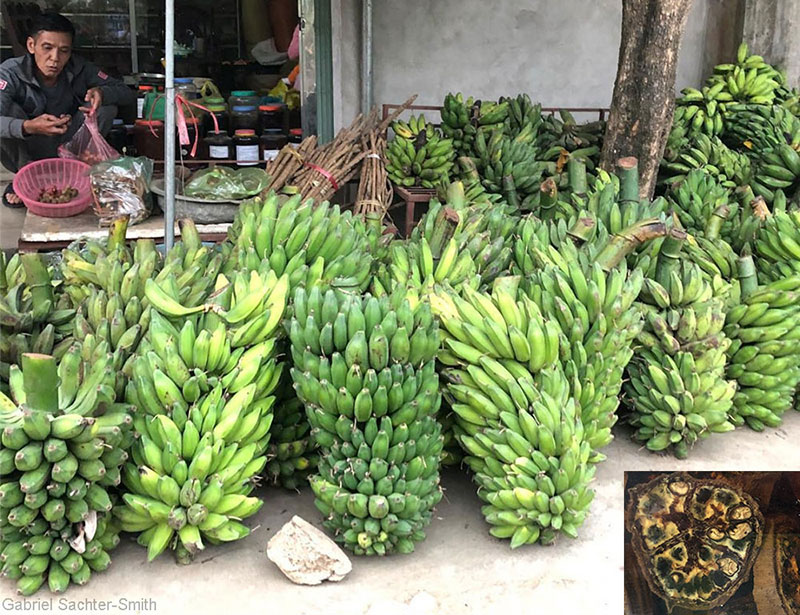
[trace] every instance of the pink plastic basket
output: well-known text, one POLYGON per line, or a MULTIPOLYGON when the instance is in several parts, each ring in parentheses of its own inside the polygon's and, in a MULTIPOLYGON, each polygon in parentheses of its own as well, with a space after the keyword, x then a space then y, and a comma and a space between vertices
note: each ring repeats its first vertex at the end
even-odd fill
POLYGON ((82 212, 91 205, 91 191, 88 173, 90 165, 78 160, 55 158, 50 158, 31 162, 16 173, 13 182, 13 191, 18 195, 29 210, 36 215, 57 218, 74 216, 82 212), (58 204, 43 203, 38 200, 41 190, 55 186, 62 189, 69 185, 78 190, 78 196, 70 202, 58 204))

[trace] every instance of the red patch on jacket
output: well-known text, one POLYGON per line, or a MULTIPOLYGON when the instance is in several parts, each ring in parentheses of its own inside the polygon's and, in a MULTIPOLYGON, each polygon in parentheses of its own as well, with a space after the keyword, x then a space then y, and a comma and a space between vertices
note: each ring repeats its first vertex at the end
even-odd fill
POLYGON ((102 71, 99 71, 97 74, 100 79, 106 80, 108 79, 108 75, 102 71))
POLYGON ((5 89, 7 85, 7 81, 3 80, 0 79, 0 90, 5 90, 5 89))

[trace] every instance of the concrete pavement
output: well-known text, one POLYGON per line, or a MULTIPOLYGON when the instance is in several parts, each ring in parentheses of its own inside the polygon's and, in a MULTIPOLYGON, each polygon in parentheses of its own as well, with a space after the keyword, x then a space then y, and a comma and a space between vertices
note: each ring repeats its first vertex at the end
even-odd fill
MULTIPOLYGON (((51 601, 51 610, 25 609, 27 613, 66 612, 61 606, 80 608, 81 613, 117 612, 202 615, 206 614, 363 615, 373 603, 388 600, 406 602, 419 591, 429 592, 439 603, 438 615, 484 615, 535 611, 607 615, 623 613, 623 471, 628 470, 800 470, 800 411, 786 414, 784 427, 759 434, 745 428, 702 441, 685 461, 646 452, 628 440, 628 429, 617 427, 616 440, 607 448, 608 461, 600 464, 594 486, 597 492, 590 515, 575 542, 561 537, 553 547, 530 546, 511 552, 506 543, 490 537, 480 512, 481 503, 467 474, 451 468, 443 473, 445 496, 425 540, 412 555, 383 558, 353 558, 354 570, 343 582, 305 588, 291 584, 265 556, 267 540, 295 513, 319 526, 320 515, 313 505, 310 489, 298 494, 270 488, 262 491, 265 507, 247 523, 256 529, 244 541, 207 549, 192 566, 180 567, 166 553, 148 565, 144 550, 127 537, 113 555, 113 565, 83 587, 73 587, 57 598, 42 590, 34 599, 51 601), (103 611, 86 609, 89 600, 111 600, 117 607, 103 611)), ((13 584, 0 580, 0 597, 12 596, 13 584)), ((3 612, 20 612, 21 602, 3 603, 3 612)))

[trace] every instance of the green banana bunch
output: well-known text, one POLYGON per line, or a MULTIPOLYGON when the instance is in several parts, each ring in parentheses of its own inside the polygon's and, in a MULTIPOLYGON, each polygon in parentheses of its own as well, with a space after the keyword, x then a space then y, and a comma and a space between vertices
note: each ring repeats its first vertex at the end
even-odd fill
POLYGON ((578 406, 570 394, 569 382, 559 363, 562 332, 556 320, 544 316, 536 303, 523 294, 517 299, 518 278, 497 278, 491 296, 464 288, 462 297, 450 290, 441 289, 431 297, 431 304, 445 331, 443 350, 439 354, 440 361, 449 367, 442 372, 455 419, 457 438, 466 454, 465 461, 475 473, 474 479, 479 486, 478 495, 487 503, 482 510, 493 536, 511 539, 511 548, 539 541, 546 544, 554 541, 559 531, 575 538, 594 494, 587 486, 595 470, 588 462, 592 447, 586 440, 578 406))
POLYGON ((743 41, 737 51, 736 63, 722 64, 715 66, 713 75, 708 78, 706 83, 713 90, 719 89, 716 99, 724 101, 732 100, 751 103, 768 105, 773 103, 777 92, 786 82, 785 74, 766 63, 762 57, 757 55, 748 55, 748 46, 743 41), (724 93, 730 96, 720 97, 724 93))
POLYGON ((132 297, 142 295, 144 282, 147 278, 155 276, 162 266, 162 259, 152 239, 136 240, 133 250, 125 241, 128 221, 125 217, 112 221, 106 240, 83 239, 77 240, 63 250, 60 269, 66 291, 75 306, 80 305, 88 295, 87 288, 89 284, 109 292, 123 293, 126 301, 132 297), (133 264, 138 264, 133 274, 128 272, 133 264))
POLYGON ((131 450, 132 462, 124 466, 123 479, 127 491, 123 496, 124 505, 113 510, 124 531, 140 532, 138 543, 147 548, 149 562, 174 544, 178 563, 189 564, 198 551, 204 549, 204 541, 216 544, 240 539, 249 534, 249 529, 239 521, 258 512, 263 503, 260 499, 249 495, 253 488, 253 483, 266 464, 262 441, 270 428, 272 396, 253 404, 255 383, 226 400, 222 383, 217 383, 214 388, 187 412, 174 406, 171 413, 137 417, 136 426, 139 437, 131 450), (255 427, 247 434, 247 427, 254 423, 255 427), (257 416, 252 422, 249 418, 252 414, 257 416))
POLYGON ((114 504, 110 490, 120 483, 120 467, 127 458, 126 450, 132 442, 132 407, 116 402, 113 388, 114 374, 107 344, 99 344, 85 361, 80 343, 73 343, 60 360, 48 355, 31 353, 22 355, 21 366, 12 366, 11 393, 13 400, 0 393, 0 560, 3 576, 16 581, 18 592, 26 596, 34 593, 46 582, 52 592, 64 592, 71 583, 82 585, 89 581, 92 572, 105 570, 111 562, 109 553, 119 542, 119 527, 109 514, 114 504))
POLYGON ((98 344, 106 343, 112 355, 112 366, 116 370, 115 389, 118 400, 123 400, 126 381, 131 375, 131 368, 143 331, 147 328, 150 317, 150 310, 142 307, 142 301, 135 295, 125 304, 118 293, 106 294, 106 291, 89 284, 89 296, 77 309, 75 317, 72 322, 73 329, 71 339, 81 343, 85 353, 91 353, 98 344))
POLYGON ((274 418, 271 430, 272 434, 267 453, 268 460, 265 473, 270 482, 291 490, 297 490, 307 483, 309 476, 317 470, 318 455, 310 434, 310 427, 303 404, 298 398, 292 386, 291 378, 288 372, 284 372, 275 394, 274 418))
POLYGON ((62 356, 71 343, 68 338, 75 310, 70 307, 68 297, 60 292, 60 285, 53 280, 53 274, 42 256, 35 254, 14 255, 7 261, 5 254, 0 254, 0 391, 7 389, 11 365, 20 363, 22 355, 29 352, 62 356))
POLYGON ((401 292, 388 297, 359 296, 313 286, 307 291, 301 288, 295 291, 293 316, 289 325, 293 366, 291 373, 299 399, 303 402, 316 444, 320 447, 318 471, 310 479, 316 505, 325 517, 324 526, 334 533, 334 539, 356 554, 381 555, 397 552, 408 553, 425 537, 424 529, 430 522, 433 509, 440 500, 439 469, 442 446, 441 428, 435 418, 441 399, 434 359, 439 347, 438 327, 427 303, 412 305, 401 292))
POLYGON ((631 345, 642 327, 642 318, 639 306, 634 303, 640 292, 643 277, 641 268, 627 269, 626 256, 649 241, 658 241, 666 232, 665 224, 655 219, 642 221, 611 237, 600 237, 587 242, 584 231, 592 220, 584 215, 576 227, 567 230, 563 222, 546 224, 529 218, 521 228, 519 245, 513 270, 524 276, 523 290, 547 317, 556 321, 562 329, 561 363, 570 383, 571 395, 578 403, 586 439, 592 447, 591 462, 601 461, 604 457, 599 451, 611 441, 611 428, 617 420, 616 411, 625 368, 633 353, 631 345))
POLYGON ((445 137, 451 139, 457 156, 462 157, 476 157, 475 148, 475 139, 478 134, 488 135, 497 130, 504 130, 508 127, 507 120, 511 111, 511 104, 508 100, 497 102, 475 100, 472 96, 465 100, 460 92, 455 95, 448 93, 443 101, 442 120, 442 131, 445 137))
POLYGON ((587 167, 592 170, 598 167, 603 137, 605 133, 605 121, 600 120, 579 124, 569 111, 563 109, 558 111, 558 116, 552 113, 544 117, 534 141, 537 148, 542 154, 540 159, 546 161, 556 160, 564 154, 584 160, 587 167))
POLYGON ((723 139, 736 148, 744 148, 758 158, 760 152, 772 150, 783 144, 788 144, 794 148, 800 147, 800 118, 792 113, 788 108, 778 105, 748 104, 736 104, 728 106, 726 117, 726 127, 723 139))
POLYGON ((132 462, 125 466, 124 480, 128 491, 123 497, 126 506, 115 511, 125 531, 141 532, 138 542, 147 548, 150 561, 174 543, 178 562, 187 564, 204 545, 203 540, 214 543, 236 540, 250 533, 239 521, 255 513, 263 503, 257 498, 248 496, 265 465, 275 400, 273 395, 281 376, 282 364, 277 359, 277 343, 286 306, 288 276, 238 273, 230 282, 220 275, 208 303, 190 309, 182 306, 151 279, 144 290, 153 307, 147 332, 140 345, 125 392, 128 400, 144 411, 133 422, 139 438, 131 450, 132 462))
POLYGON ((420 114, 420 117, 411 116, 408 122, 397 120, 391 125, 396 136, 387 144, 385 153, 387 161, 386 169, 390 178, 395 184, 405 186, 421 186, 427 188, 433 188, 440 183, 447 183, 455 160, 454 140, 443 136, 439 131, 420 114))
POLYGON ((594 221, 591 235, 582 237, 583 240, 593 239, 600 243, 607 241, 607 235, 616 235, 640 221, 661 217, 667 208, 667 201, 661 197, 654 200, 640 199, 638 191, 638 166, 633 159, 622 159, 618 162, 616 175, 612 175, 603 170, 598 171, 597 177, 589 188, 585 164, 582 160, 570 157, 567 163, 567 170, 569 178, 567 189, 559 191, 557 199, 549 208, 541 201, 539 217, 545 220, 565 220, 568 228, 575 229, 582 218, 591 217, 594 221))
POLYGON ((705 229, 718 207, 729 204, 729 191, 712 176, 698 169, 689 172, 680 183, 672 185, 668 190, 667 199, 671 207, 678 217, 683 228, 690 233, 696 233, 705 229))
POLYGON ((689 261, 697 265, 710 282, 718 276, 727 282, 737 284, 736 275, 736 255, 730 244, 719 235, 724 222, 728 220, 731 211, 727 205, 720 205, 712 215, 704 231, 693 235, 688 235, 684 248, 685 255, 689 261))
POLYGON ((726 350, 732 343, 722 331, 725 320, 725 304, 730 287, 718 277, 709 283, 694 263, 679 258, 685 234, 674 229, 662 246, 654 278, 645 279, 640 299, 645 315, 645 326, 637 339, 639 345, 629 366, 625 391, 630 403, 629 423, 637 428, 633 438, 645 443, 650 451, 671 450, 677 458, 686 458, 690 448, 698 439, 735 429, 728 417, 736 385, 725 377, 726 350))
POLYGON ((539 151, 533 142, 534 134, 531 130, 524 130, 512 138, 504 133, 500 128, 492 132, 482 131, 476 133, 474 143, 475 157, 474 161, 486 191, 492 194, 501 195, 512 209, 532 210, 535 206, 543 173, 555 174, 556 167, 555 163, 542 162, 536 159, 539 151))
POLYGON ((556 320, 563 331, 560 360, 570 384, 571 396, 577 401, 584 430, 584 438, 592 447, 591 462, 595 463, 606 459, 600 450, 609 444, 612 438, 611 429, 617 420, 616 412, 625 368, 633 355, 632 342, 642 328, 641 312, 634 302, 642 285, 642 272, 638 269, 628 272, 624 263, 606 272, 598 265, 581 264, 579 259, 571 260, 565 270, 554 264, 538 271, 525 280, 524 290, 547 316, 556 320))
POLYGON ((502 203, 493 204, 489 201, 467 201, 462 182, 454 182, 448 188, 446 204, 435 199, 430 202, 428 210, 407 240, 399 240, 391 243, 388 250, 388 261, 379 265, 373 280, 373 290, 376 295, 391 294, 396 287, 412 288, 420 294, 437 283, 446 283, 455 288, 465 285, 476 287, 490 284, 492 280, 506 270, 510 261, 512 236, 516 223, 502 203))
POLYGON ((441 128, 443 136, 452 140, 454 150, 458 156, 471 156, 473 151, 471 146, 474 141, 474 135, 472 119, 474 102, 471 97, 465 101, 461 93, 456 94, 448 93, 445 97, 441 114, 442 123, 441 128), (469 133, 465 132, 468 126, 470 127, 469 133))
MULTIPOLYGON (((516 223, 502 203, 495 203, 473 189, 468 197, 462 182, 453 182, 447 189, 445 204, 433 199, 424 217, 415 228, 409 240, 393 242, 390 247, 390 262, 379 266, 373 279, 373 291, 378 296, 389 294, 399 288, 405 289, 408 296, 426 297, 436 284, 446 284, 456 289, 466 286, 473 288, 488 287, 496 277, 507 270, 511 259, 513 235, 516 223)), ((452 430, 453 418, 448 403, 443 403, 438 418, 442 424, 445 443, 443 463, 452 464, 460 460, 460 450, 452 430)))
POLYGON ((501 97, 499 100, 500 103, 508 102, 508 114, 505 120, 505 125, 504 129, 506 134, 513 138, 524 132, 530 132, 537 135, 543 120, 540 103, 533 104, 528 94, 520 94, 515 97, 501 97))
POLYGON ((752 257, 744 256, 739 259, 738 268, 741 291, 741 303, 728 311, 724 332, 732 341, 728 354, 727 377, 737 380, 739 387, 733 399, 733 410, 731 419, 737 426, 745 423, 754 430, 760 431, 767 427, 780 426, 782 415, 792 407, 792 400, 800 381, 800 276, 785 277, 759 286, 752 257))
POLYGON ((778 281, 783 278, 800 275, 800 210, 788 211, 775 210, 772 216, 767 217, 763 224, 758 230, 755 237, 754 246, 757 270, 764 281, 778 281))
POLYGON ((799 144, 796 148, 784 143, 771 150, 760 152, 750 184, 754 192, 765 199, 769 203, 774 202, 778 190, 782 190, 789 194, 800 194, 800 152, 798 154, 799 144))
POLYGON ((366 289, 370 281, 372 254, 370 248, 371 235, 364 223, 349 210, 343 212, 338 205, 331 206, 327 201, 317 204, 311 199, 304 201, 297 195, 287 198, 271 193, 265 197, 252 199, 243 203, 229 231, 226 243, 230 252, 222 271, 227 275, 238 270, 257 271, 263 275, 272 270, 278 275, 288 275, 291 290, 300 285, 326 284, 358 291, 366 289))
POLYGON ((661 171, 658 183, 662 185, 671 185, 682 181, 688 173, 695 169, 701 169, 716 179, 725 188, 733 189, 748 183, 752 175, 751 164, 749 157, 728 147, 717 136, 709 138, 706 134, 697 134, 690 139, 679 129, 672 129, 661 165, 661 171))
POLYGON ((699 133, 712 137, 721 135, 725 128, 725 112, 728 105, 733 99, 731 93, 725 90, 725 83, 721 81, 709 86, 703 86, 701 90, 689 87, 682 90, 682 96, 676 99, 676 104, 672 123, 685 126, 687 132, 689 136, 699 133))

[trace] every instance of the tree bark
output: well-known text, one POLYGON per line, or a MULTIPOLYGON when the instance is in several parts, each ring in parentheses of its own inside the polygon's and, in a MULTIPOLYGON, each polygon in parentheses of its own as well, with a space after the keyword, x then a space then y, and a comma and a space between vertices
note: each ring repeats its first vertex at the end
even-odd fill
POLYGON ((617 73, 601 159, 601 167, 613 172, 617 159, 631 155, 638 159, 640 175, 640 197, 652 198, 659 166, 672 122, 675 95, 674 90, 680 41, 685 28, 692 0, 622 0, 623 8, 621 40, 617 73))

